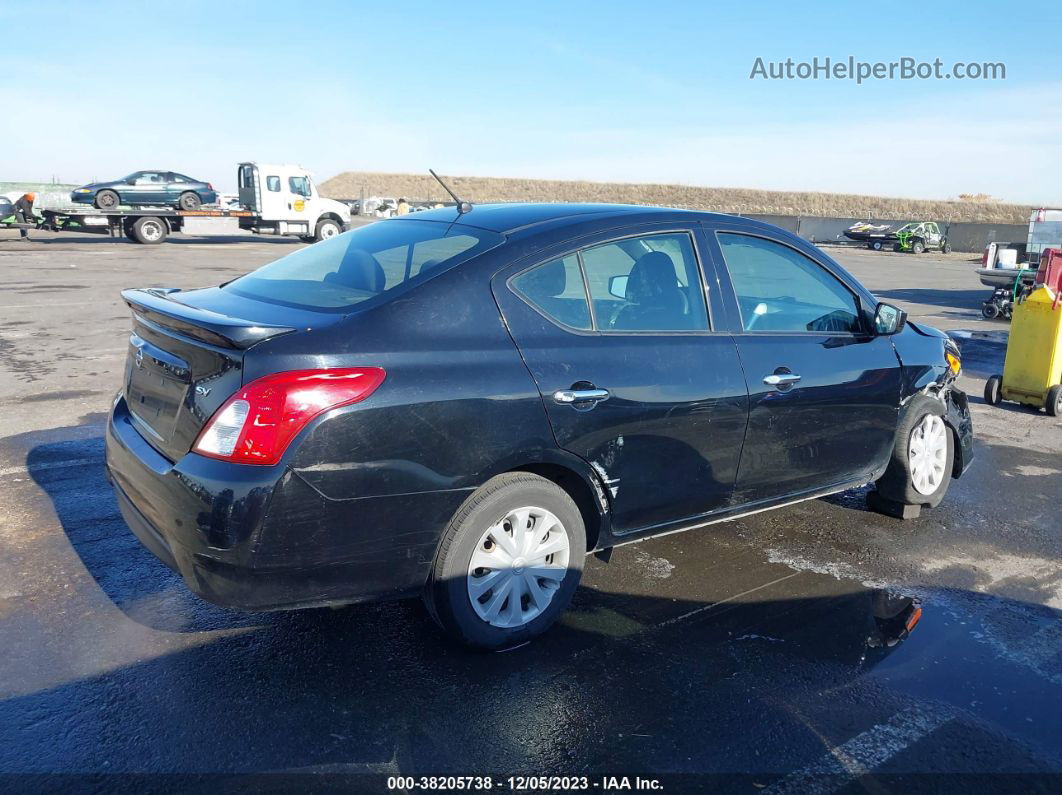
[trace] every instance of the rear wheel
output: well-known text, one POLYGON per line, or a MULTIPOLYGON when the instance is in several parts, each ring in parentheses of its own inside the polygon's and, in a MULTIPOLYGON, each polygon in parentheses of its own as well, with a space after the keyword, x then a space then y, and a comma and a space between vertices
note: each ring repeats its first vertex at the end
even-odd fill
POLYGON ((984 398, 987 404, 995 406, 1002 402, 1001 386, 1002 388, 1002 377, 999 375, 992 375, 986 382, 984 393, 984 398))
POLYGON ((911 249, 912 253, 916 254, 922 254, 925 250, 925 246, 923 241, 919 240, 914 240, 911 244, 911 249))
POLYGON ((873 250, 878 251, 882 250, 883 246, 882 242, 880 241, 873 241, 872 246, 873 250))
POLYGON ((884 475, 876 482, 880 496, 901 504, 935 507, 941 502, 949 486, 954 462, 954 436, 944 420, 944 409, 939 401, 924 395, 918 395, 911 402, 897 430, 892 457, 884 475))
POLYGON ((1045 403, 1045 409, 1048 415, 1053 416, 1062 416, 1062 385, 1055 385, 1048 390, 1047 397, 1045 403))
POLYGON ((475 491, 457 511, 444 534, 424 598, 430 614, 450 635, 471 646, 490 649, 518 645, 546 631, 567 607, 580 580, 586 548, 585 531, 581 515, 571 497, 557 485, 534 474, 518 472, 497 476, 475 491))
POLYGON ((993 319, 997 317, 1000 312, 998 305, 994 302, 985 302, 982 307, 982 315, 987 319, 993 319))
POLYGON ((202 202, 199 196, 193 192, 186 192, 181 194, 178 200, 178 205, 182 211, 196 211, 201 207, 202 202))
POLYGON ((161 218, 152 216, 146 216, 138 219, 132 226, 133 237, 140 243, 148 245, 160 244, 168 235, 169 228, 165 220, 161 218))
POLYGON ((334 220, 330 219, 324 219, 318 222, 314 238, 314 242, 326 240, 336 236, 342 232, 340 224, 334 220))
POLYGON ((114 190, 101 190, 96 195, 94 204, 97 209, 112 209, 118 206, 120 201, 119 196, 114 190))

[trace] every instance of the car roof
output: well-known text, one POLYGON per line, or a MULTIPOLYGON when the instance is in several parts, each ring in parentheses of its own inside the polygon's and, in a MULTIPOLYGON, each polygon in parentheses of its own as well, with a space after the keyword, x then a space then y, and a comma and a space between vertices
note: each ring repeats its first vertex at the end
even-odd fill
POLYGON ((714 214, 672 208, 635 205, 609 204, 515 203, 474 205, 469 212, 461 214, 454 206, 417 212, 395 219, 455 223, 504 234, 542 224, 566 220, 573 222, 611 217, 628 217, 632 221, 637 216, 662 220, 677 216, 693 216, 710 217, 714 214))

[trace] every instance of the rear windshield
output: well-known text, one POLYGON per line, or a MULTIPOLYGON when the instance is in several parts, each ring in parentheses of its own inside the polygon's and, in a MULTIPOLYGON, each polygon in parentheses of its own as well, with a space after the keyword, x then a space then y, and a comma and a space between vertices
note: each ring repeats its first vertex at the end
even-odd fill
POLYGON ((502 243, 504 237, 488 231, 429 221, 397 220, 377 222, 301 249, 225 285, 224 289, 242 296, 298 308, 323 311, 341 311, 378 296, 402 284, 427 280, 434 274, 468 260, 502 243))

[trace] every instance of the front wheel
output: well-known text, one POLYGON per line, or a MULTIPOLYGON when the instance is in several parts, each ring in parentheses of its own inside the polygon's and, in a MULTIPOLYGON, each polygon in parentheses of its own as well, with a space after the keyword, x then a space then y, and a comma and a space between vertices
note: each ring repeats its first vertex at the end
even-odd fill
POLYGON ((97 209, 112 209, 118 206, 120 199, 118 193, 112 190, 101 190, 96 195, 94 204, 97 209))
POLYGON ((463 643, 479 648, 492 649, 518 645, 546 631, 567 607, 581 577, 586 548, 585 531, 581 515, 570 495, 554 483, 531 473, 517 472, 496 476, 475 491, 458 509, 443 536, 424 598, 429 613, 444 630, 463 643))
POLYGON ((949 241, 945 240, 942 247, 942 252, 945 254, 950 254, 952 251, 952 247, 949 241))
POLYGON ((329 239, 338 235, 342 232, 341 226, 335 221, 331 219, 323 219, 317 225, 314 240, 316 242, 329 239))
POLYGON ((880 496, 901 504, 934 507, 940 504, 950 484, 954 461, 954 436, 944 420, 944 408, 939 401, 924 395, 918 395, 911 401, 897 429, 892 456, 885 473, 876 483, 880 496))
POLYGON ((1000 313, 999 306, 993 302, 985 302, 982 306, 982 314, 985 319, 995 319, 1000 313))

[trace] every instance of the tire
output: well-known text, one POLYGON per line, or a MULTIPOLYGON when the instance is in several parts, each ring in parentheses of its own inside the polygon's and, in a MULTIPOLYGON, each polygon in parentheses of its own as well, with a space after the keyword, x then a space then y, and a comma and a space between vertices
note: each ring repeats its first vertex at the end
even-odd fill
POLYGON ((866 245, 867 249, 872 250, 874 250, 874 243, 868 242, 866 245))
POLYGON ((982 315, 987 319, 993 319, 999 316, 1000 312, 998 305, 993 302, 987 302, 982 305, 982 315))
POLYGON ((952 247, 949 241, 945 240, 942 246, 942 252, 945 254, 950 254, 952 251, 952 247))
POLYGON ((123 233, 126 238, 135 243, 140 243, 135 234, 133 229, 134 223, 130 219, 125 219, 122 224, 123 233))
POLYGON ((911 253, 918 255, 924 253, 925 249, 924 241, 918 240, 914 240, 911 245, 911 253))
POLYGON ((990 405, 994 406, 999 405, 1002 401, 1001 387, 1002 385, 1002 377, 999 375, 992 375, 986 382, 984 393, 984 400, 990 405))
POLYGON ((342 228, 340 224, 334 220, 326 218, 319 221, 316 227, 314 238, 313 238, 316 243, 336 236, 342 233, 342 228))
POLYGON ((940 504, 950 484, 953 469, 955 450, 954 434, 944 421, 944 409, 940 402, 922 394, 912 399, 898 426, 892 455, 885 473, 877 482, 878 494, 900 504, 934 507, 940 504), (929 448, 930 452, 922 459, 923 466, 915 467, 913 446, 918 436, 929 430, 936 439, 937 444, 922 442, 923 449, 929 448), (926 474, 935 476, 927 479, 926 474))
POLYGON ((191 192, 186 192, 179 195, 178 204, 179 209, 186 211, 197 211, 202 205, 202 201, 198 194, 191 192))
POLYGON ((112 209, 118 206, 120 202, 120 198, 117 192, 110 190, 101 190, 95 195, 94 206, 99 209, 112 209))
POLYGON ((465 644, 484 650, 516 646, 545 632, 568 606, 581 578, 586 548, 585 531, 581 515, 570 495, 554 483, 531 473, 517 472, 496 476, 475 491, 455 513, 442 537, 424 599, 429 614, 448 634, 465 644), (512 519, 530 509, 528 543, 543 543, 535 531, 540 525, 550 548, 567 543, 566 552, 556 551, 537 567, 525 566, 518 555, 514 567, 509 551, 493 538, 512 541, 518 529, 512 519), (501 565, 496 569, 481 566, 473 568, 473 553, 488 563, 497 560, 501 565), (509 596, 512 586, 520 586, 520 602, 511 602, 509 596), (538 605, 530 592, 533 581, 544 601, 538 605), (550 576, 532 580, 529 574, 534 571, 550 571, 550 576), (495 574, 501 590, 497 594, 487 578, 495 574), (473 603, 473 592, 478 596, 476 607, 473 603))
POLYGON ((1045 402, 1045 409, 1048 415, 1053 417, 1062 416, 1062 385, 1055 385, 1048 390, 1047 396, 1045 402))
POLYGON ((881 241, 876 241, 871 244, 874 251, 881 251, 883 247, 883 245, 881 241))
POLYGON ((133 236, 137 242, 147 245, 154 245, 163 242, 169 234, 169 228, 167 223, 164 219, 153 216, 145 216, 136 220, 132 227, 133 236))

